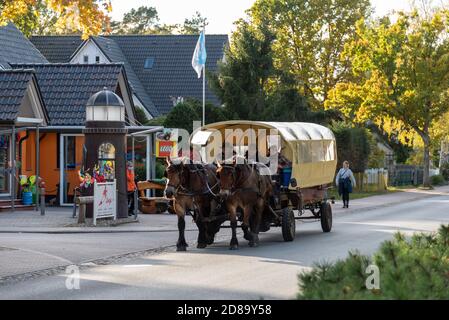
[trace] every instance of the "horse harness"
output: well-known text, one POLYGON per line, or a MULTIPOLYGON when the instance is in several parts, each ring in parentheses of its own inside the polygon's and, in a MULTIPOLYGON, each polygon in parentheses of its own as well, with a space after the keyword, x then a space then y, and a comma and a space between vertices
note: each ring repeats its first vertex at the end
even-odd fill
MULTIPOLYGON (((242 176, 237 180, 238 176, 237 178, 236 166, 234 165, 222 165, 222 167, 227 168, 232 170, 233 180, 233 186, 229 189, 221 188, 224 190, 229 190, 231 195, 231 196, 238 192, 252 192, 257 193, 258 197, 262 196, 261 195, 260 191, 261 183, 260 178, 259 176, 258 183, 258 188, 238 188, 234 187, 239 184, 241 180, 244 180, 244 177, 242 176)), ((251 167, 251 172, 249 176, 247 177, 251 176, 251 175, 254 171, 255 164, 254 163, 250 165, 251 167)))

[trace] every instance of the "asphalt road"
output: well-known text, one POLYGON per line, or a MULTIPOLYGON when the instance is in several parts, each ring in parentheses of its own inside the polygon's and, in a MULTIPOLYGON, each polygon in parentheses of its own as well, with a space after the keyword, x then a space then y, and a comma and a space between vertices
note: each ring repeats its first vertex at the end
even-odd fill
MULTIPOLYGON (((228 250, 228 239, 220 241, 205 249, 201 250, 190 247, 187 252, 179 253, 171 249, 159 254, 150 254, 107 265, 99 265, 82 269, 80 275, 80 289, 68 290, 66 286, 67 275, 63 274, 39 278, 0 286, 0 299, 286 299, 293 298, 297 291, 297 274, 309 268, 317 261, 331 261, 346 257, 349 250, 358 250, 367 255, 376 250, 381 242, 391 238, 397 230, 407 234, 423 231, 436 231, 440 225, 449 223, 449 196, 443 195, 395 205, 389 207, 335 217, 332 233, 323 233, 318 222, 297 223, 297 232, 295 242, 283 243, 280 229, 274 228, 260 237, 261 242, 258 248, 249 248, 240 235, 240 249, 236 251, 228 250)), ((128 241, 137 241, 145 235, 131 235, 128 241)), ((221 233, 227 238, 228 229, 221 233)))

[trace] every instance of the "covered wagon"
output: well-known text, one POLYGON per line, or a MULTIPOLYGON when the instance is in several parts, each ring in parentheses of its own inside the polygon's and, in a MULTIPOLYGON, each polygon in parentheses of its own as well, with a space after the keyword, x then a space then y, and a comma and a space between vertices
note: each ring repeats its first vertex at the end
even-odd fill
POLYGON ((195 131, 191 137, 191 145, 203 162, 212 163, 218 159, 225 160, 224 152, 225 146, 232 145, 232 153, 245 157, 255 153, 255 160, 263 163, 270 159, 266 165, 270 170, 276 189, 275 199, 267 207, 266 217, 272 226, 282 226, 284 240, 292 241, 295 234, 295 219, 320 219, 323 232, 330 232, 332 225, 332 212, 327 193, 328 189, 331 185, 334 178, 337 162, 337 153, 335 137, 331 130, 323 126, 311 123, 291 122, 228 121, 207 125, 195 131), (273 160, 273 150, 277 154, 277 165, 274 169, 271 164, 273 160), (305 211, 310 211, 312 216, 305 215, 305 211))

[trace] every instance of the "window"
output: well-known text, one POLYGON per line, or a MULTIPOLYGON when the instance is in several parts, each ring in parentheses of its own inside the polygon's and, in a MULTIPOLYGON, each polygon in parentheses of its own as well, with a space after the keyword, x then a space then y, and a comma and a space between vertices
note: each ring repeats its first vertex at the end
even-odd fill
POLYGON ((114 145, 110 143, 104 143, 99 146, 98 153, 98 164, 99 174, 104 176, 106 180, 113 180, 115 176, 115 155, 116 151, 114 145))
POLYGON ((75 168, 76 166, 76 137, 74 136, 68 136, 65 141, 66 147, 67 156, 66 157, 66 164, 67 168, 75 168))
POLYGON ((145 69, 152 69, 154 64, 154 57, 149 57, 145 59, 144 68, 145 69))
POLYGON ((95 59, 95 61, 97 64, 100 63, 100 56, 96 56, 95 59))
POLYGON ((88 64, 89 62, 89 56, 88 55, 84 55, 83 58, 83 60, 84 64, 88 64))

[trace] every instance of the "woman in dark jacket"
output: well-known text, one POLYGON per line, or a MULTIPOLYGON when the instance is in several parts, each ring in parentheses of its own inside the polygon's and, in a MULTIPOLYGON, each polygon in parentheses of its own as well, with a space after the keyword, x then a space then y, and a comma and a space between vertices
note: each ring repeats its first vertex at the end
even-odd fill
POLYGON ((352 189, 356 186, 356 181, 354 177, 353 173, 349 167, 349 162, 344 160, 343 166, 339 171, 336 177, 336 184, 338 188, 339 195, 343 198, 343 208, 349 208, 349 194, 352 193, 352 189))

